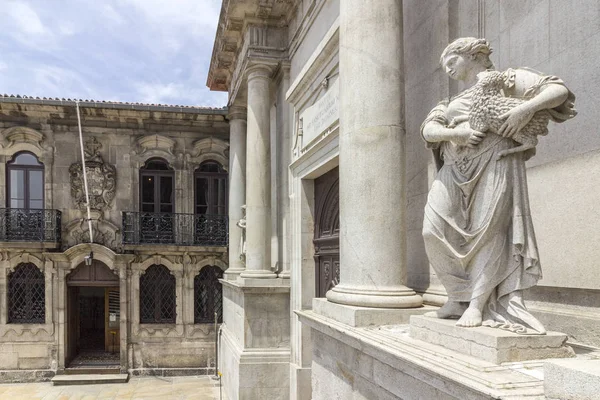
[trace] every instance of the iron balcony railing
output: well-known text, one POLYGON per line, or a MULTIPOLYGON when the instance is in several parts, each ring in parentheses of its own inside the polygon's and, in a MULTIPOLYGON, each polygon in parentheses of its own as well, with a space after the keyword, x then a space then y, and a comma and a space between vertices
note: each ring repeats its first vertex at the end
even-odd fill
POLYGON ((228 246, 228 215, 213 215, 170 213, 155 213, 126 211, 122 212, 123 244, 167 244, 189 246, 228 246))
POLYGON ((11 208, 4 208, 0 210, 0 242, 53 242, 57 243, 61 241, 61 212, 57 210, 31 209, 11 208))

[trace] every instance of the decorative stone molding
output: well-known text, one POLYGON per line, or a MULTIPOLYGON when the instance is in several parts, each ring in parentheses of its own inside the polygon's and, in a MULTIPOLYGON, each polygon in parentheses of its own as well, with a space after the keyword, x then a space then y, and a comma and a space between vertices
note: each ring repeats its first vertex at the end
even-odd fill
POLYGON ((23 252, 25 253, 20 253, 16 255, 9 259, 9 264, 6 270, 6 274, 13 272, 16 267, 20 264, 25 263, 29 263, 33 264, 43 273, 45 269, 45 263, 39 258, 29 253, 23 252))
POLYGON ((186 164, 188 165, 188 169, 195 170, 201 163, 210 160, 218 161, 224 169, 228 171, 229 157, 229 143, 225 141, 211 137, 195 141, 192 154, 186 154, 186 164))
MULTIPOLYGON (((47 143, 47 137, 42 133, 29 127, 19 126, 15 126, 0 131, 0 155, 5 157, 4 161, 8 161, 16 154, 23 151, 29 152, 35 155, 44 166, 44 181, 45 185, 44 194, 44 198, 45 208, 50 209, 53 203, 53 194, 52 187, 53 179, 52 168, 54 160, 54 148, 47 143)), ((0 203, 5 204, 6 190, 3 190, 0 184, 0 203)), ((5 176, 6 164, 0 161, 0 176, 5 176)))
MULTIPOLYGON (((104 210, 109 208, 115 196, 116 190, 116 168, 112 165, 104 162, 99 151, 103 145, 98 141, 96 137, 92 137, 86 141, 84 148, 89 194, 90 208, 97 210, 104 210)), ((71 195, 77 207, 83 211, 86 207, 86 203, 82 162, 72 163, 69 169, 71 186, 71 195)))
MULTIPOLYGON (((117 262, 117 253, 105 246, 98 244, 81 243, 66 250, 62 253, 65 259, 68 263, 67 269, 71 270, 76 268, 85 261, 85 256, 89 255, 91 250, 94 254, 94 258, 102 262, 110 269, 114 272, 118 270, 119 266, 117 262)), ((49 256, 53 255, 50 253, 45 253, 49 256)))
MULTIPOLYGON (((92 226, 94 239, 94 243, 102 245, 117 252, 121 252, 122 247, 121 236, 121 232, 119 227, 109 221, 103 219, 102 215, 98 213, 92 213, 92 226)), ((81 243, 89 243, 89 228, 86 220, 82 218, 71 221, 65 225, 63 237, 63 244, 65 249, 81 243)))
POLYGON ((140 154, 144 154, 146 152, 150 150, 158 150, 163 151, 169 154, 174 155, 175 140, 165 136, 154 134, 155 135, 142 136, 137 140, 137 144, 141 150, 140 154))
POLYGON ((42 133, 28 127, 18 126, 8 128, 3 131, 2 135, 5 141, 2 145, 5 149, 9 149, 19 143, 27 143, 34 146, 41 151, 45 150, 43 149, 42 143, 46 137, 42 133))

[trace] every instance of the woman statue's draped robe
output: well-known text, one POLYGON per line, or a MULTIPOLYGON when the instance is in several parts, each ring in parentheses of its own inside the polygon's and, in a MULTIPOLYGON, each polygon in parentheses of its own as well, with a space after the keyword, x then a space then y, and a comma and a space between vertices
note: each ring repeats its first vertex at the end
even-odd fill
MULTIPOLYGON (((541 323, 526 310, 522 298, 522 291, 536 285, 542 274, 529 205, 525 161, 535 153, 535 149, 497 159, 498 152, 516 146, 512 139, 489 133, 475 149, 447 142, 428 143, 428 147, 433 148, 440 168, 429 193, 425 210, 423 233, 426 251, 431 264, 452 301, 469 302, 486 293, 492 292, 483 311, 483 325, 502 328, 520 333, 543 334, 545 330, 541 323)), ((505 70, 505 96, 532 98, 547 84, 564 84, 559 78, 540 74, 528 69, 505 70)), ((433 120, 447 127, 454 118, 468 116, 472 100, 471 91, 467 89, 451 99, 438 104, 428 115, 421 128, 433 120)), ((560 106, 550 110, 554 122, 561 122, 574 116, 574 96, 570 91, 567 100, 560 106)))

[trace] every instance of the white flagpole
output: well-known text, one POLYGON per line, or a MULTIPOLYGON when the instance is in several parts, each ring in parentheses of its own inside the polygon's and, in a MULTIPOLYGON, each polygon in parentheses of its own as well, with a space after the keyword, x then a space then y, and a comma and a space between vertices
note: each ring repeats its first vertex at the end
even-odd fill
POLYGON ((85 195, 86 199, 87 217, 89 232, 90 239, 90 243, 93 243, 93 236, 91 215, 89 199, 88 185, 87 178, 87 174, 85 162, 85 157, 83 140, 81 123, 79 107, 79 102, 75 100, 76 104, 77 119, 78 121, 79 135, 81 152, 84 183, 85 195))

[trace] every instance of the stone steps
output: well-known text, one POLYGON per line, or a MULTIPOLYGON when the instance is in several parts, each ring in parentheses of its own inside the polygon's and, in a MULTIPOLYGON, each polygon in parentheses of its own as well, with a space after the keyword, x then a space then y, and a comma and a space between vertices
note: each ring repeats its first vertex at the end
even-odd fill
POLYGON ((86 367, 68 368, 63 371, 59 372, 60 375, 85 375, 106 374, 120 374, 120 366, 113 367, 97 366, 89 366, 91 367, 86 367))
POLYGON ((100 374, 71 374, 57 375, 51 380, 54 386, 69 385, 82 385, 99 384, 122 383, 127 383, 129 376, 128 374, 106 374, 102 373, 100 374))

